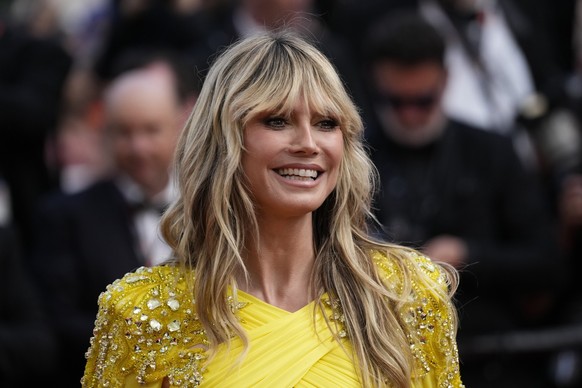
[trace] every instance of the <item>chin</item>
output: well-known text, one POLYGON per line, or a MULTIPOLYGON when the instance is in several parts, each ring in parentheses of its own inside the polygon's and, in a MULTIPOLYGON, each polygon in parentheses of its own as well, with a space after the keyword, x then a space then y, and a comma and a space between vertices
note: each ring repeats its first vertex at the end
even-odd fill
POLYGON ((439 109, 433 113, 430 117, 421 124, 413 125, 406 125, 402 123, 393 115, 381 116, 382 127, 386 134, 396 142, 409 147, 421 147, 430 143, 440 137, 444 129, 446 122, 446 118, 439 109))
POLYGON ((279 214, 283 217, 300 217, 305 216, 311 214, 321 207, 322 203, 307 203, 288 202, 284 203, 280 203, 276 206, 278 209, 273 208, 268 212, 272 214, 275 213, 279 214))

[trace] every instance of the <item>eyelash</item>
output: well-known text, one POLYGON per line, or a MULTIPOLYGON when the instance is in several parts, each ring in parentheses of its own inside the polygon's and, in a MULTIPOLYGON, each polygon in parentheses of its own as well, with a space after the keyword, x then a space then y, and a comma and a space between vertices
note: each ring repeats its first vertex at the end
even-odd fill
POLYGON ((324 119, 317 123, 318 126, 324 130, 331 131, 335 130, 338 126, 338 124, 336 120, 332 119, 324 119))
POLYGON ((278 117, 270 117, 264 120, 265 125, 266 125, 272 128, 282 128, 289 123, 284 118, 278 117), (274 123, 277 122, 277 124, 274 123))
MULTIPOLYGON (((279 129, 283 128, 289 122, 285 119, 280 117, 270 117, 264 120, 264 124, 272 128, 279 129)), ((324 119, 314 124, 324 131, 331 131, 335 130, 338 126, 337 120, 332 119, 324 119)))

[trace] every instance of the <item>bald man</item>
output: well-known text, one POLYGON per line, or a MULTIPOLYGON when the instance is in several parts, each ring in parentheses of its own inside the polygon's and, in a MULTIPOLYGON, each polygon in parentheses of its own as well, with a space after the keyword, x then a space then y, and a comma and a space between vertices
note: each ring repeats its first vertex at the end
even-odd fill
POLYGON ((97 298, 106 285, 137 267, 160 263, 169 257, 170 250, 160 237, 158 226, 161 213, 173 198, 171 166, 174 150, 184 120, 184 106, 177 89, 177 79, 168 63, 157 61, 145 67, 123 73, 111 82, 104 94, 106 149, 110 152, 113 168, 109 177, 76 194, 59 194, 46 199, 41 205, 38 214, 31 261, 32 267, 42 291, 60 341, 61 369, 57 372, 58 386, 78 386, 85 362, 84 353, 87 349, 97 311, 97 298))
POLYGON ((140 194, 147 200, 155 200, 167 187, 170 177, 168 173, 177 139, 182 123, 181 107, 174 85, 175 80, 166 66, 156 64, 151 67, 132 71, 116 80, 105 93, 105 112, 106 128, 111 144, 113 157, 119 173, 131 179, 139 188, 140 194))

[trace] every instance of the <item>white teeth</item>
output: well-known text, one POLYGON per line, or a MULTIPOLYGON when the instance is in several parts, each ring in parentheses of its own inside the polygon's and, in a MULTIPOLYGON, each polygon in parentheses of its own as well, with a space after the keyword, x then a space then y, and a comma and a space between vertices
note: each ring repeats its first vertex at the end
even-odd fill
POLYGON ((278 174, 284 176, 288 178, 293 178, 297 177, 304 178, 309 178, 316 179, 318 175, 318 173, 316 170, 308 169, 286 168, 282 168, 277 170, 278 174))

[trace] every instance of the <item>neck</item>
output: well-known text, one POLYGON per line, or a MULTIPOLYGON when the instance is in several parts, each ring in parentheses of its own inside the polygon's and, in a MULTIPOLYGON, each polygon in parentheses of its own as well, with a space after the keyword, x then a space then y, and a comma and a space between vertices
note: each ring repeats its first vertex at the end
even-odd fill
POLYGON ((288 311, 296 311, 310 302, 309 286, 314 260, 313 232, 311 220, 311 215, 295 219, 278 220, 259 218, 259 241, 253 241, 245 260, 249 276, 248 280, 239 281, 242 290, 268 303, 288 311))

